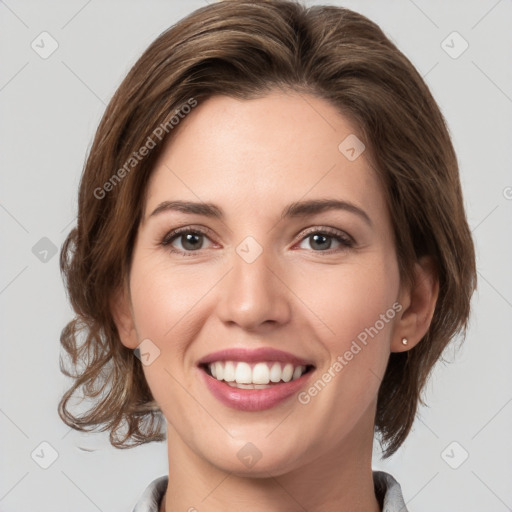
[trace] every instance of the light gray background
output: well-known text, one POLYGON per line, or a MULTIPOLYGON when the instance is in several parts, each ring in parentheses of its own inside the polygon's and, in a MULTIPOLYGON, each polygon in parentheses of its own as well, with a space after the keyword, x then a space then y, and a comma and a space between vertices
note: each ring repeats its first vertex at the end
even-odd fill
MULTIPOLYGON (((0 510, 5 512, 46 511, 129 511, 150 480, 168 472, 165 442, 123 451, 110 447, 105 434, 80 434, 63 425, 56 412, 58 400, 68 383, 58 368, 60 331, 72 315, 58 270, 58 255, 43 254, 45 236, 59 249, 75 220, 77 189, 84 160, 100 117, 117 86, 140 54, 162 31, 188 13, 205 4, 205 0, 187 1, 24 1, 0 0, 0 148, 1 168, 0 211, 3 262, 0 271, 1 340, 0 461, 0 510), (44 60, 30 46, 43 30, 49 32, 60 47, 44 60), (49 469, 42 469, 31 456, 40 463, 51 462, 51 449, 38 446, 46 440, 59 455, 49 469)), ((512 122, 512 4, 510 0, 452 1, 401 0, 392 2, 374 1, 316 2, 347 6, 375 20, 425 77, 448 122, 459 160, 467 210, 477 247, 479 286, 467 341, 461 351, 447 350, 448 364, 439 363, 426 392, 429 408, 422 408, 408 441, 392 459, 380 462, 377 451, 374 467, 391 472, 400 482, 410 511, 498 512, 512 510, 512 450, 510 438, 512 422, 511 350, 512 284, 509 270, 512 256, 510 237, 512 202, 511 148, 512 122), (455 30, 469 43, 469 48, 455 60, 440 45, 455 30), (456 469, 451 468, 462 461, 466 450, 470 457, 456 469)), ((461 40, 446 43, 460 49, 461 40)))

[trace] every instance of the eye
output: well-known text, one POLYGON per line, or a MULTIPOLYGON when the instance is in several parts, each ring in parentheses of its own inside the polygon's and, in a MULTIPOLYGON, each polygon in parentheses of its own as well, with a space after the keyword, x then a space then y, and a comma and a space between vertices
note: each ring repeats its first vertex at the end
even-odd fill
MULTIPOLYGON (((190 226, 176 229, 168 233, 160 243, 174 253, 185 255, 197 252, 205 248, 204 244, 205 240, 211 240, 208 236, 208 231, 202 228, 193 228, 190 226), (175 245, 179 243, 181 247, 175 245)), ((352 237, 340 231, 330 228, 313 228, 304 234, 301 240, 301 244, 308 241, 314 252, 320 252, 329 254, 347 249, 353 247, 355 243, 352 237), (332 248, 333 239, 338 248, 332 248)))
POLYGON ((169 250, 176 253, 185 254, 192 252, 197 252, 202 249, 204 249, 204 240, 209 239, 205 230, 198 228, 185 227, 174 230, 167 234, 160 244, 165 247, 169 247, 169 250), (181 248, 174 245, 175 241, 181 243, 181 248))
POLYGON ((313 228, 312 230, 308 231, 302 239, 301 243, 308 242, 315 252, 327 252, 328 254, 353 247, 355 243, 353 239, 348 235, 340 231, 329 228, 313 228), (332 249, 333 240, 338 244, 338 248, 332 249))

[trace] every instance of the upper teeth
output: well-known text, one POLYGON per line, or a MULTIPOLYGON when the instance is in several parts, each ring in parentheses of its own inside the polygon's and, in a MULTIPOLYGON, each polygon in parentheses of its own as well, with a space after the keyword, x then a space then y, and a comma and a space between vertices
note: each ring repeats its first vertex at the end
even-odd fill
POLYGON ((233 382, 240 384, 269 384, 269 382, 277 383, 281 381, 288 382, 299 378, 305 372, 306 366, 295 366, 290 363, 283 364, 278 362, 260 362, 252 365, 246 362, 218 361, 207 365, 213 377, 220 381, 233 382))

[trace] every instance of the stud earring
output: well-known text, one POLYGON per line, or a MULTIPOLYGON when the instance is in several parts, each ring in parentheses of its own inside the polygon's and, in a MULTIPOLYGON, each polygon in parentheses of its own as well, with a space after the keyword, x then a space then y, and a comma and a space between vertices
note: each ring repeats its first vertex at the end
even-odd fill
POLYGON ((407 345, 408 343, 408 342, 407 338, 402 338, 402 343, 403 345, 407 345))

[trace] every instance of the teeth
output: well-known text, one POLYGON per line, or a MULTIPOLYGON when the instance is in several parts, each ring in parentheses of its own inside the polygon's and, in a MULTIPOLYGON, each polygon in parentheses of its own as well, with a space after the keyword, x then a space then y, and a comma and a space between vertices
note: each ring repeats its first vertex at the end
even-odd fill
POLYGON ((254 367, 252 371, 252 384, 269 384, 269 375, 270 371, 268 367, 265 363, 257 363, 254 367))
POLYGON ((218 361, 208 365, 211 375, 219 381, 224 381, 234 387, 245 389, 261 389, 271 387, 272 383, 287 382, 300 378, 307 368, 303 365, 295 366, 290 363, 283 364, 278 362, 261 362, 257 363, 252 366, 246 362, 218 361))
POLYGON ((225 363, 224 370, 223 380, 227 382, 234 382, 235 380, 235 366, 233 362, 229 361, 225 363))
POLYGON ((238 388, 241 389, 263 389, 272 387, 271 385, 255 384, 241 384, 230 382, 226 383, 232 387, 238 388))
POLYGON ((289 363, 285 365, 285 366, 282 373, 282 381, 287 382, 291 381, 294 372, 294 368, 292 364, 289 363))
POLYGON ((292 377, 292 380, 296 380, 298 378, 302 375, 302 371, 301 368, 303 368, 299 366, 294 369, 292 377))
POLYGON ((280 363, 276 362, 272 366, 270 370, 270 380, 275 383, 275 382, 279 382, 281 379, 282 371, 280 363))
POLYGON ((221 362, 216 362, 215 365, 215 374, 217 379, 219 380, 223 380, 224 366, 221 362))
MULTIPOLYGON (((244 362, 241 362, 236 365, 235 375, 235 379, 238 384, 248 384, 252 383, 252 373, 250 365, 244 362)), ((223 364, 218 362, 217 362, 216 365, 223 364)), ((217 379, 220 380, 222 379, 217 379)))

